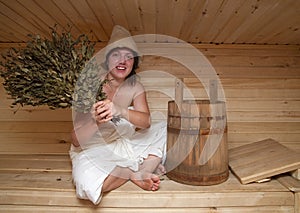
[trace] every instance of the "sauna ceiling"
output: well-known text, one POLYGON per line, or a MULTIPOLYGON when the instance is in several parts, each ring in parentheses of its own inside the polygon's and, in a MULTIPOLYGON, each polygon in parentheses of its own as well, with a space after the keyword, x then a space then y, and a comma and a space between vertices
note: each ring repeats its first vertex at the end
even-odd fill
POLYGON ((91 40, 102 42, 107 42, 111 33, 113 26, 117 24, 127 28, 133 35, 150 34, 160 34, 169 36, 156 36, 156 42, 173 42, 184 41, 194 44, 294 44, 300 45, 300 0, 295 0, 0 0, 0 43, 22 43, 28 41, 28 34, 38 34, 44 37, 49 37, 49 27, 58 26, 64 27, 68 25, 72 25, 72 35, 77 36, 83 33, 88 34, 91 40))

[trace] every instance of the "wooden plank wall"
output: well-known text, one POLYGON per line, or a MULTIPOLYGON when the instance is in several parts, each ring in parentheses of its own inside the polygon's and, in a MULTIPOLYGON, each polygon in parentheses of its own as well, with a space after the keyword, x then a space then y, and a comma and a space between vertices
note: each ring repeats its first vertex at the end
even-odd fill
MULTIPOLYGON (((41 37, 49 36, 49 28, 55 25, 62 26, 72 25, 72 34, 77 37, 82 33, 89 35, 95 41, 107 42, 114 25, 118 24, 128 29, 133 35, 148 34, 166 34, 191 43, 231 43, 240 44, 244 43, 261 44, 299 44, 299 1, 292 0, 252 1, 222 0, 207 1, 201 0, 162 0, 158 1, 140 0, 129 0, 125 1, 119 0, 84 0, 45 0, 41 1, 33 0, 20 1, 16 0, 0 0, 0 21, 1 27, 0 42, 26 42, 28 33, 41 35, 41 37)), ((164 38, 157 38, 157 41, 170 42, 164 38)))
MULTIPOLYGON (((299 46, 261 45, 195 45, 212 64, 218 74, 225 92, 228 121, 228 133, 229 148, 238 146, 267 138, 272 138, 289 147, 300 152, 300 53, 299 46)), ((9 107, 11 101, 7 99, 2 85, 0 91, 0 153, 51 153, 66 154, 69 148, 69 132, 72 127, 72 116, 70 110, 50 110, 45 107, 34 108, 30 107, 19 108, 17 112, 9 107)), ((175 80, 165 75, 147 75, 141 79, 147 91, 150 107, 155 121, 167 119, 167 102, 172 99, 163 93, 174 93, 175 80)), ((196 98, 201 99, 207 98, 203 87, 187 68, 172 60, 157 56, 144 56, 139 70, 157 70, 169 73, 183 79, 184 83, 190 88, 196 98)), ((145 44, 152 48, 168 48, 168 44, 145 44)))

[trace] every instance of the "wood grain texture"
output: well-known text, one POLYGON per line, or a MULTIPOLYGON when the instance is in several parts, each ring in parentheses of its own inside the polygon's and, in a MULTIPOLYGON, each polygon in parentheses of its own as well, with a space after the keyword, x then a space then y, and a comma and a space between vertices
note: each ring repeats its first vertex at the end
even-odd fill
POLYGON ((49 28, 56 24, 65 28, 68 24, 72 26, 72 32, 75 37, 83 33, 89 34, 93 41, 107 42, 113 27, 117 24, 127 28, 132 35, 143 34, 153 34, 151 41, 172 43, 181 40, 189 43, 242 44, 299 44, 299 2, 292 0, 255 1, 219 0, 212 1, 188 0, 163 0, 159 1, 129 0, 125 2, 121 0, 85 0, 75 0, 71 1, 65 0, 25 0, 21 1, 13 0, 0 0, 0 21, 2 29, 0 33, 0 43, 9 42, 13 43, 20 42, 26 42, 28 33, 38 33, 49 38, 49 28))
POLYGON ((290 191, 298 193, 300 192, 300 180, 298 180, 295 178, 291 176, 290 176, 283 175, 278 177, 275 179, 290 190, 290 191))
MULTIPOLYGON (((225 208, 220 207, 202 208, 129 208, 117 208, 111 207, 103 208, 93 208, 92 212, 111 213, 121 212, 134 213, 184 213, 208 213, 206 212, 213 213, 223 212, 238 213, 242 212, 245 213, 255 213, 259 212, 272 213, 294 213, 294 209, 293 206, 270 206, 265 207, 264 206, 260 207, 223 207, 225 208)), ((65 212, 67 213, 72 212, 90 212, 92 208, 88 207, 71 207, 67 206, 53 207, 49 208, 48 206, 28 206, 6 205, 2 205, 0 211, 0 212, 11 213, 9 212, 16 213, 21 213, 44 212, 58 212, 56 213, 65 212)))
MULTIPOLYGON (((294 211, 294 194, 276 180, 267 183, 261 184, 254 183, 245 185, 241 184, 235 176, 230 174, 229 179, 225 182, 221 184, 210 186, 192 186, 178 183, 171 180, 164 176, 162 178, 160 190, 154 193, 142 190, 130 182, 115 190, 109 193, 104 194, 102 202, 97 206, 97 210, 101 209, 101 212, 114 212, 118 211, 137 212, 187 212, 206 212, 208 211, 253 212, 260 210, 266 212, 290 212, 294 211)), ((0 154, 0 212, 10 212, 55 211, 59 212, 74 211, 90 211, 96 207, 88 201, 82 200, 76 198, 71 173, 71 163, 69 157, 65 155, 39 154, 39 155, 28 154, 11 155, 7 153, 5 154, 0 154)))
MULTIPOLYGON (((252 212, 292 212, 299 209, 299 194, 294 194, 277 180, 261 184, 256 183, 242 184, 231 174, 226 182, 215 186, 199 187, 185 185, 166 179, 162 180, 161 190, 157 193, 146 192, 129 183, 118 189, 104 196, 103 203, 97 209, 89 201, 81 201, 76 198, 71 176, 71 165, 68 153, 70 146, 70 131, 72 127, 72 114, 70 110, 50 110, 46 107, 33 107, 27 106, 14 113, 15 109, 9 107, 11 101, 6 98, 4 89, 1 85, 0 90, 0 212, 36 212, 51 211, 62 212, 79 211, 88 212, 92 211, 111 212, 252 212)), ((291 149, 300 153, 300 127, 299 123, 300 103, 300 86, 299 46, 273 45, 209 45, 195 44, 214 66, 223 86, 226 97, 226 108, 228 119, 228 144, 229 150, 235 148, 268 138, 272 138, 291 149)), ((141 65, 140 70, 160 70, 165 71, 165 75, 152 74, 143 76, 141 80, 146 89, 153 122, 167 120, 167 103, 175 97, 174 78, 170 78, 170 74, 178 78, 182 78, 184 85, 191 89, 197 98, 208 98, 202 85, 185 67, 174 61, 161 57, 145 56, 141 65)), ((154 24, 156 15, 155 1, 138 1, 144 14, 142 19, 154 24)), ((105 5, 97 8, 97 2, 93 0, 86 0, 93 10, 102 9, 96 14, 99 19, 109 19, 105 5)), ((173 45, 169 43, 155 44, 142 43, 143 48, 153 48, 153 51, 170 51, 173 45)), ((56 8, 55 1, 42 1, 30 1, 44 9, 43 3, 56 8)), ((108 35, 113 23, 102 27, 108 35)), ((209 28, 210 19, 205 16, 200 22, 206 23, 209 28)), ((151 32, 157 30, 148 24, 144 30, 151 32)), ((201 8, 216 9, 212 7, 210 2, 201 8)), ((235 26, 243 22, 229 19, 235 26)), ((81 2, 71 3, 75 8, 79 7, 81 2)), ((10 46, 6 44, 0 44, 2 50, 10 46)), ((97 50, 103 47, 103 43, 97 43, 97 50)), ((252 20, 245 22, 246 26, 251 26, 252 20)), ((138 19, 133 25, 139 27, 138 19)), ((60 23, 66 20, 57 17, 60 23)), ((80 33, 79 26, 73 29, 80 33)), ((235 33, 242 34, 243 28, 235 33)), ((264 154, 257 159, 264 160, 264 154)), ((133 6, 137 1, 129 1, 133 6)), ((7 24, 3 24, 3 29, 7 29, 7 24)), ((267 10, 265 4, 261 11, 267 10)), ((197 33, 192 31, 191 38, 197 33)), ((186 99, 186 88, 183 95, 186 99)), ((49 20, 44 15, 42 19, 49 20)), ((234 34, 230 39, 236 39, 234 34)), ((221 36, 216 39, 226 39, 221 36)), ((175 9, 177 3, 173 2, 175 9)), ((10 38, 15 39, 13 34, 10 38)))
POLYGON ((240 181, 244 184, 270 177, 287 172, 300 168, 300 155, 292 150, 291 150, 272 139, 265 139, 267 140, 260 141, 234 148, 229 150, 229 165, 232 171, 236 174, 240 181))

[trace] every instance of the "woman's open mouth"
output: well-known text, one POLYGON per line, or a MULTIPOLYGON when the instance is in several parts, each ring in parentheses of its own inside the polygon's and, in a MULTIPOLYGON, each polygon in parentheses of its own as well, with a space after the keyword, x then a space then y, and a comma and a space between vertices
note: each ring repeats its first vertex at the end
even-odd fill
POLYGON ((126 67, 124 66, 116 66, 116 68, 118 71, 122 71, 126 70, 126 67))

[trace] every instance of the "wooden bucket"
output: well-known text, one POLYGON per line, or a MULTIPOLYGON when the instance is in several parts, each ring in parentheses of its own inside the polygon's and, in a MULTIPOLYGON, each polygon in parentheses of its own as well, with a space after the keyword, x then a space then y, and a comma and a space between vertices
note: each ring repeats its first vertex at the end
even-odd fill
POLYGON ((179 108, 174 101, 168 101, 168 121, 167 144, 167 156, 166 161, 167 177, 177 182, 192 185, 212 185, 221 183, 227 180, 229 174, 228 165, 227 131, 226 111, 225 102, 217 102, 212 104, 207 100, 188 101, 184 100, 179 108))

